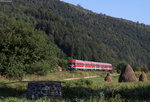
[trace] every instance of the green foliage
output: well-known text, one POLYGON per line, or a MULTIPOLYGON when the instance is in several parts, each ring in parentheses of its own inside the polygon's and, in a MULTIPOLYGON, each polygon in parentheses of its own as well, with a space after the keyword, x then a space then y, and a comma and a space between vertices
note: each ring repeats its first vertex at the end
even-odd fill
POLYGON ((4 75, 8 77, 9 78, 16 78, 20 80, 23 78, 26 73, 25 70, 24 72, 25 66, 22 64, 24 63, 16 62, 11 62, 10 61, 11 65, 7 67, 3 67, 5 68, 4 72, 6 72, 1 74, 4 75))
POLYGON ((62 59, 58 59, 58 61, 57 61, 59 66, 63 68, 63 70, 66 70, 67 65, 68 61, 69 60, 62 59))
POLYGON ((12 19, 1 17, 0 20, 4 22, 2 23, 4 24, 0 25, 0 35, 1 33, 0 42, 0 73, 1 75, 5 75, 10 78, 10 77, 21 78, 26 74, 37 74, 42 75, 46 74, 49 70, 51 70, 54 65, 52 61, 53 57, 54 58, 58 56, 56 55, 60 53, 60 50, 48 39, 47 35, 44 34, 44 32, 37 30, 35 30, 33 26, 23 21, 18 21, 14 19, 12 19))
POLYGON ((127 64, 125 61, 123 61, 119 63, 116 68, 117 72, 119 73, 126 68, 127 64))
POLYGON ((46 61, 42 61, 40 62, 36 62, 31 65, 31 68, 30 68, 28 73, 33 74, 41 75, 45 75, 50 71, 51 63, 46 61))
POLYGON ((149 70, 148 68, 141 68, 141 71, 146 72, 150 71, 149 70))
MULTIPOLYGON (((50 41, 56 44, 61 50, 57 55, 61 58, 67 57, 63 53, 70 57, 74 59, 78 59, 96 61, 107 62, 112 63, 115 67, 120 60, 124 60, 132 65, 141 64, 141 66, 148 65, 150 57, 150 46, 149 48, 150 40, 150 27, 146 25, 122 19, 116 18, 111 17, 104 14, 97 14, 90 11, 86 10, 79 6, 76 6, 65 3, 58 0, 31 0, 33 1, 25 0, 14 0, 12 5, 4 5, 0 4, 1 14, 2 16, 6 16, 20 21, 21 20, 29 23, 34 26, 28 29, 35 29, 41 30, 48 35, 50 41)), ((1 25, 6 20, 1 20, 1 25)), ((24 49, 22 50, 25 52, 28 50, 24 49)), ((38 58, 35 54, 34 58, 38 58)), ((32 45, 37 46, 36 43, 32 45)))
POLYGON ((141 67, 137 65, 134 65, 133 68, 134 71, 141 71, 141 67))
POLYGON ((81 79, 75 83, 76 85, 81 87, 84 86, 88 86, 92 85, 93 81, 91 80, 87 80, 81 79))

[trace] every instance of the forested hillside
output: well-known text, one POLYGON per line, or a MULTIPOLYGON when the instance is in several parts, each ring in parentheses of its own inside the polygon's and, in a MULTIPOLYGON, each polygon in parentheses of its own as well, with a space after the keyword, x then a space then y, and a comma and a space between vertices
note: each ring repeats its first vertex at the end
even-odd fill
MULTIPOLYGON (((7 4, 0 4, 0 19, 5 21, 5 19, 13 20, 18 23, 12 25, 18 29, 21 29, 18 24, 23 22, 28 24, 32 26, 32 30, 28 28, 26 29, 36 34, 33 29, 43 33, 46 38, 52 43, 53 48, 57 49, 57 54, 52 54, 57 58, 63 59, 63 56, 67 55, 69 57, 76 59, 89 60, 105 62, 116 64, 120 61, 125 61, 130 64, 135 65, 146 66, 150 64, 149 60, 150 58, 150 46, 149 48, 150 42, 150 26, 118 18, 111 17, 104 14, 98 14, 82 8, 81 6, 76 6, 62 2, 58 0, 13 0, 13 3, 7 4)), ((8 29, 2 27, 4 24, 0 22, 1 26, 0 31, 9 35, 9 33, 3 31, 5 30, 7 31, 8 29)), ((0 54, 3 54, 2 50, 0 50, 0 54)), ((10 32, 14 31, 11 27, 10 32)), ((52 52, 56 52, 52 48, 52 52)), ((0 38, 4 40, 3 36, 0 38)), ((9 43, 15 43, 13 41, 9 43)), ((45 57, 44 60, 48 60, 45 57)), ((0 43, 0 48, 2 45, 0 43)), ((40 46, 45 46, 44 44, 40 46)), ((11 25, 6 25, 9 26, 11 25)))

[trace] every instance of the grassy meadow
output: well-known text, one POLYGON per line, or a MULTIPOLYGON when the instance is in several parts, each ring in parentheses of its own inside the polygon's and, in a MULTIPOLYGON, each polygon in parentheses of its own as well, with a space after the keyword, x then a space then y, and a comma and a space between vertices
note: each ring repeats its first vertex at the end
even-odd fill
MULTIPOLYGON (((116 73, 112 73, 113 82, 105 82, 103 81, 105 76, 107 72, 93 71, 64 71, 62 72, 57 72, 51 73, 48 75, 44 77, 34 75, 25 77, 23 81, 13 80, 9 80, 2 77, 0 79, 0 102, 139 102, 143 101, 147 102, 150 101, 150 97, 149 93, 150 87, 150 81, 147 82, 142 82, 122 83, 118 83, 118 76, 120 76, 116 73), (62 89, 63 97, 59 99, 49 98, 45 98, 34 100, 29 100, 25 98, 20 98, 21 95, 27 91, 27 82, 25 81, 40 81, 38 80, 52 81, 50 80, 57 81, 62 81, 62 89), (80 78, 82 79, 68 81, 64 81, 63 79, 67 79, 68 78, 80 78), (83 77, 86 77, 89 76, 99 76, 95 78, 84 79, 83 77)), ((139 77, 140 73, 141 72, 136 72, 136 76, 139 77)), ((150 79, 150 73, 145 73, 148 75, 149 81, 150 79)))

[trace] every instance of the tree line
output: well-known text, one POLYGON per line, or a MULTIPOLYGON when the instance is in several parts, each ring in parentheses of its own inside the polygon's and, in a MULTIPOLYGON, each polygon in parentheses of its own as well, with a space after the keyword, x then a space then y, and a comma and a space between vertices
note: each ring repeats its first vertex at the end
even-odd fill
POLYGON ((97 14, 83 8, 79 6, 76 6, 62 2, 58 0, 14 0, 12 4, 0 4, 0 32, 1 36, 0 41, 0 71, 1 75, 13 76, 15 74, 18 78, 22 73, 29 74, 41 74, 46 72, 50 69, 53 69, 56 64, 63 66, 66 61, 65 59, 71 58, 76 59, 95 61, 105 62, 112 63, 115 67, 120 61, 125 61, 132 65, 142 68, 149 68, 150 50, 149 43, 150 45, 150 27, 146 25, 135 22, 130 21, 119 18, 115 18, 108 16, 104 14, 97 14), (18 69, 15 72, 14 69, 18 69), (21 73, 17 74, 14 73, 21 73))

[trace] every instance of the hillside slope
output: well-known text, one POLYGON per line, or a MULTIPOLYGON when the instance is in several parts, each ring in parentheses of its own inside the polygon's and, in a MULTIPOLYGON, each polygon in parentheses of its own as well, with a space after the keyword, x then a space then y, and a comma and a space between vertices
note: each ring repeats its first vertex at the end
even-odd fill
POLYGON ((62 2, 58 0, 14 0, 12 4, 0 4, 1 16, 9 16, 10 18, 14 18, 18 20, 23 20, 34 25, 35 29, 39 29, 45 31, 48 36, 53 39, 56 45, 68 56, 76 59, 91 60, 97 61, 108 62, 116 64, 119 60, 124 60, 131 64, 136 65, 134 64, 141 65, 148 65, 150 57, 150 46, 149 48, 150 40, 150 28, 149 26, 122 19, 112 17, 101 14, 97 14, 83 8, 79 6, 76 6, 62 2))

